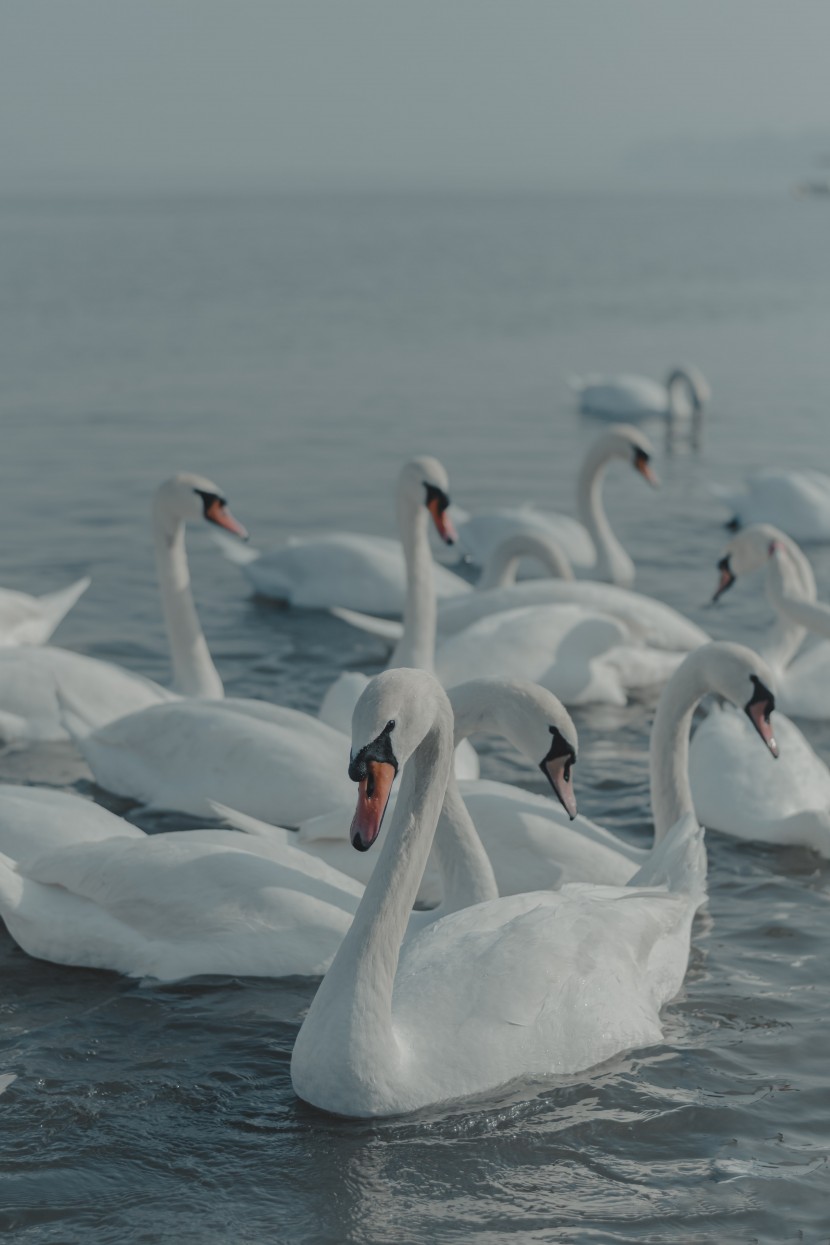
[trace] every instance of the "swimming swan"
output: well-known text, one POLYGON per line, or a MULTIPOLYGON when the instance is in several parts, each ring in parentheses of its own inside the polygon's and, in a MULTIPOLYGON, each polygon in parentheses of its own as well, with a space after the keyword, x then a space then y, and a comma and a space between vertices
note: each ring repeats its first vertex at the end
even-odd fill
POLYGON ((667 419, 674 428, 687 418, 691 417, 691 436, 694 441, 700 437, 704 407, 711 395, 710 387, 698 368, 689 365, 672 367, 663 384, 639 375, 589 376, 583 379, 575 378, 569 384, 577 395, 581 413, 614 420, 629 421, 652 417, 667 419))
POLYGON ((634 583, 635 565, 614 534, 602 504, 602 483, 608 466, 614 459, 628 462, 653 485, 659 483, 651 467, 653 448, 647 437, 634 427, 620 425, 611 432, 605 434, 589 449, 580 471, 577 488, 577 507, 581 523, 568 516, 530 508, 507 508, 475 515, 458 524, 461 544, 473 561, 483 564, 491 550, 509 536, 521 531, 550 536, 558 540, 573 565, 592 567, 592 577, 626 587, 634 583))
POLYGON ((173 670, 173 691, 117 665, 57 647, 19 648, 0 651, 0 739, 54 740, 68 737, 62 721, 62 699, 81 710, 88 726, 103 725, 124 714, 183 695, 194 697, 222 697, 222 682, 211 659, 193 604, 185 544, 185 523, 203 520, 245 537, 245 531, 229 512, 223 496, 213 483, 200 476, 183 472, 162 484, 155 494, 153 509, 153 531, 158 575, 173 670))
POLYGON ((304 1020, 292 1053, 291 1076, 296 1094, 319 1108, 345 1116, 373 1117, 397 1114, 495 1089, 515 1079, 580 1072, 623 1050, 660 1041, 659 1008, 680 988, 687 963, 692 916, 701 899, 698 880, 690 893, 583 885, 492 900, 449 915, 402 942, 429 852, 453 759, 452 709, 441 686, 427 672, 397 669, 383 672, 366 688, 354 712, 350 772, 360 791, 350 834, 354 847, 367 852, 377 839, 395 773, 405 766, 397 803, 378 862, 350 928, 304 1020))
MULTIPOLYGON (((448 535, 452 526, 446 513, 446 489, 430 484, 428 472, 416 481, 417 463, 435 463, 435 459, 418 459, 404 466, 399 476, 397 492, 397 514, 401 541, 347 532, 290 538, 283 547, 265 555, 221 539, 217 542, 229 558, 240 565, 258 594, 297 606, 325 609, 335 606, 363 610, 376 615, 398 615, 403 611, 407 588, 406 552, 421 521, 422 512, 430 514, 441 539, 451 544, 456 537, 448 535)), ((437 564, 430 567, 439 598, 465 595, 471 586, 453 572, 437 564)))
POLYGON ((830 541, 830 475, 810 469, 801 470, 770 468, 754 474, 747 479, 743 487, 711 485, 710 490, 730 511, 731 517, 727 525, 736 529, 753 524, 768 523, 784 531, 794 540, 805 543, 830 541))

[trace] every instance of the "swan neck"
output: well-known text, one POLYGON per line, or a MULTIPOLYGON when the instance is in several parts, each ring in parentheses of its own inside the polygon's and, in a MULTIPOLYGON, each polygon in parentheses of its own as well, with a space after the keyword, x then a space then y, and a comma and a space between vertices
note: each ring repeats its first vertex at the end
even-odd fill
POLYGON ((614 451, 610 451, 600 443, 588 452, 579 475, 577 490, 577 502, 579 516, 589 533, 595 546, 597 557, 595 574, 597 578, 624 587, 630 586, 634 580, 634 566, 631 559, 614 534, 604 508, 602 490, 605 475, 609 461, 617 456, 614 451))
POLYGON ((455 775, 451 771, 432 850, 434 859, 442 878, 442 901, 437 911, 429 915, 432 920, 466 907, 498 897, 498 887, 492 866, 461 794, 455 775))
POLYGON ((660 696, 652 728, 650 746, 650 780, 655 845, 661 841, 671 827, 682 817, 694 810, 689 778, 689 748, 692 719, 697 703, 710 690, 694 653, 674 674, 660 696))
POLYGON ((783 670, 795 657, 809 630, 824 635, 830 634, 830 623, 825 615, 826 607, 816 605, 817 591, 811 565, 799 547, 781 534, 781 541, 785 547, 789 564, 785 569, 773 556, 767 560, 765 575, 765 595, 776 616, 776 620, 764 644, 763 655, 773 668, 783 670))
POLYGON ((211 658, 205 637, 200 626, 193 599, 185 541, 185 525, 182 520, 169 518, 157 501, 154 508, 153 525, 155 556, 163 613, 170 651, 174 689, 183 695, 204 698, 221 698, 224 694, 222 682, 211 658))
POLYGON ((572 567, 563 550, 554 542, 537 540, 523 533, 510 537, 495 547, 487 557, 477 586, 478 590, 485 590, 512 586, 516 581, 519 564, 523 558, 531 558, 540 563, 550 576, 567 580, 574 579, 572 567))
POLYGON ((419 503, 415 508, 404 498, 400 498, 398 504, 398 526, 403 548, 406 570, 406 592, 402 635, 396 646, 389 664, 389 668, 410 667, 432 671, 434 666, 437 610, 435 579, 427 528, 428 515, 425 507, 419 503))
POLYGON ((295 1060, 302 1060, 306 1051, 311 1057, 318 1043, 326 1044, 328 1073, 346 1091, 357 1082, 364 1091, 385 1081, 387 1072, 393 1076, 398 1057, 392 1022, 392 993, 402 942, 433 841, 452 762, 452 722, 448 707, 440 706, 430 730, 405 765, 395 811, 377 863, 351 925, 311 1005, 295 1049, 295 1060), (336 1046, 332 1049, 330 1035, 336 1035, 336 1046))

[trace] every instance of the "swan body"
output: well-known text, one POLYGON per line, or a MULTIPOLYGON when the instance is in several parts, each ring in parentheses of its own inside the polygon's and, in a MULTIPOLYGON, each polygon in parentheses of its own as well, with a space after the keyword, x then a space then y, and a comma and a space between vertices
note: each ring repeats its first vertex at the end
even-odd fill
POLYGON ((629 462, 652 483, 657 483, 649 464, 654 450, 648 438, 634 427, 621 425, 601 437, 588 451, 578 479, 577 499, 580 522, 559 514, 522 508, 499 510, 474 516, 459 524, 461 544, 472 560, 482 565, 494 547, 512 535, 526 531, 538 536, 548 536, 558 541, 573 565, 593 567, 594 578, 629 587, 635 578, 634 564, 614 534, 604 510, 601 495, 604 476, 610 462, 617 459, 629 462))
POLYGON ((351 926, 305 1018, 292 1054, 291 1075, 297 1095, 319 1108, 347 1116, 368 1117, 391 1115, 494 1090, 513 1080, 579 1072, 624 1049, 660 1040, 659 1007, 678 990, 686 969, 691 921, 700 894, 583 885, 492 900, 449 914, 400 944, 427 859, 451 765, 453 734, 451 707, 437 682, 424 671, 390 670, 374 679, 355 709, 351 771, 361 790, 351 832, 354 843, 366 851, 377 836, 385 805, 383 794, 395 768, 405 765, 398 801, 379 860, 351 926))
POLYGON ((408 566, 412 544, 423 544, 428 554, 420 558, 433 581, 433 591, 441 598, 465 595, 471 591, 469 584, 451 571, 432 562, 426 539, 426 513, 431 513, 441 538, 452 544, 451 525, 447 516, 446 471, 433 458, 418 458, 405 465, 398 479, 397 510, 401 541, 346 532, 290 538, 281 549, 263 554, 233 545, 222 539, 219 543, 231 560, 241 564, 256 593, 299 607, 326 609, 336 606, 381 615, 399 615, 404 609, 411 576, 408 566))
POLYGON ((78 725, 72 733, 99 786, 156 808, 174 810, 197 816, 210 814, 210 800, 217 800, 260 819, 289 826, 338 807, 350 791, 345 773, 349 739, 309 714, 260 701, 230 698, 214 702, 180 700, 155 706, 118 719, 88 734, 78 725))
POLYGON ((729 510, 732 517, 730 522, 737 527, 765 523, 771 524, 787 533, 793 540, 806 543, 830 541, 830 475, 811 469, 798 470, 771 468, 756 473, 747 479, 743 488, 712 486, 712 491, 729 510))
POLYGON ((830 859, 830 774, 797 727, 782 714, 776 712, 776 736, 782 753, 775 767, 767 765, 752 738, 752 728, 745 716, 729 708, 714 710, 699 726, 693 737, 690 756, 691 788, 698 813, 707 826, 742 839, 758 842, 805 846, 830 859))
POLYGON ((690 366, 672 368, 663 384, 640 375, 592 376, 571 381, 571 388, 577 393, 580 412, 613 420, 632 421, 650 417, 666 418, 673 421, 689 416, 699 420, 710 395, 709 386, 698 369, 690 366))
POLYGON ((40 645, 46 643, 58 625, 92 582, 89 577, 83 577, 65 588, 39 596, 35 596, 9 589, 0 589, 0 645, 40 645))
POLYGON ((174 691, 118 666, 52 646, 0 650, 0 738, 4 742, 15 740, 51 740, 68 738, 63 722, 63 707, 68 704, 81 714, 89 727, 100 727, 123 715, 174 699, 180 694, 197 697, 222 697, 224 688, 210 656, 193 604, 185 547, 184 523, 203 518, 244 535, 244 531, 226 509, 226 503, 213 483, 199 476, 183 473, 165 482, 156 493, 153 514, 153 527, 158 575, 174 673, 174 691))
POLYGON ((810 563, 794 540, 770 524, 758 524, 742 529, 728 543, 719 564, 721 580, 714 599, 719 599, 737 580, 763 569, 766 597, 776 616, 775 624, 759 649, 775 674, 778 704, 783 712, 806 718, 825 719, 830 716, 828 693, 830 683, 830 606, 818 601, 815 581, 810 563), (807 635, 823 638, 811 648, 801 650, 807 635))

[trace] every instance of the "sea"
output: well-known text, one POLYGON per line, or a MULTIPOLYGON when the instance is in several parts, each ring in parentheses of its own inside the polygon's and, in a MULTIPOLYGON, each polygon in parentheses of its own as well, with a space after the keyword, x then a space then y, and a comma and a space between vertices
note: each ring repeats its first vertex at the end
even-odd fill
MULTIPOLYGON (((54 642, 165 681, 169 670, 152 557, 148 512, 155 485, 179 469, 211 476, 264 551, 294 533, 351 530, 394 535, 394 477, 407 455, 432 453, 448 468, 453 501, 468 511, 520 501, 573 512, 579 461, 604 426, 578 413, 568 379, 596 372, 663 376, 674 363, 696 363, 713 388, 701 448, 667 447, 662 427, 651 425, 659 492, 621 465, 609 469, 605 493, 610 520, 637 563, 637 588, 681 609, 716 637, 758 641, 772 621, 759 577, 742 581, 711 607, 728 513, 709 491, 767 465, 830 469, 830 207, 819 199, 722 194, 312 193, 0 197, 1 585, 44 593, 89 572, 93 584, 59 629, 54 642)), ((663 1013, 664 1040, 569 1079, 512 1085, 497 1095, 379 1122, 343 1121, 307 1107, 292 1094, 288 1062, 315 982, 210 978, 166 986, 32 960, 0 928, 0 1225, 14 1245, 392 1245, 830 1241, 830 863, 805 850, 743 843, 709 832, 710 900, 696 921, 686 985, 663 1013)), ((385 644, 326 614, 287 609, 258 599, 201 529, 187 536, 198 612, 228 692, 313 710, 340 670, 383 668, 385 644)), ((643 697, 625 709, 576 711, 582 751, 575 778, 581 810, 639 845, 649 843, 648 739, 655 698, 643 697)), ((71 743, 7 748, 0 756, 0 781, 45 784, 109 804, 156 832, 189 822, 145 818, 98 789, 71 743)), ((482 772, 541 792, 541 775, 498 741, 482 742, 482 772)), ((830 548, 809 548, 823 600, 830 598, 830 548)), ((820 756, 830 760, 830 723, 801 724, 820 756)))

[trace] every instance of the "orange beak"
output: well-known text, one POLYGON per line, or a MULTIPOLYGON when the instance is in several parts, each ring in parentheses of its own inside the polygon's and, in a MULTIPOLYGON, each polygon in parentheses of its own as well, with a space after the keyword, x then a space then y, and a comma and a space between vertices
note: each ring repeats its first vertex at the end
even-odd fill
POLYGON ((458 541, 457 533, 446 509, 441 510, 438 498, 434 498, 427 503, 427 507, 432 517, 436 530, 443 541, 450 546, 458 541))
POLYGON ((543 767, 554 790, 559 800, 572 820, 577 816, 577 805, 572 780, 572 770, 573 760, 571 756, 559 756, 544 763, 543 767))
POLYGON ((652 468, 649 459, 644 455, 638 455, 635 460, 634 465, 636 470, 655 488, 659 487, 660 483, 659 478, 652 468))
POLYGON ((769 719, 770 715, 769 702, 762 700, 749 704, 746 711, 757 731, 773 756, 777 758, 779 754, 778 746, 773 734, 773 729, 769 719))
POLYGON ((205 517, 211 522, 232 532, 243 540, 248 540, 248 533, 242 524, 238 522, 227 508, 220 500, 216 499, 205 509, 205 517))
POLYGON ((365 852, 369 849, 378 837, 396 773, 395 766, 386 762, 366 761, 366 777, 359 782, 357 806, 350 828, 350 838, 353 845, 357 850, 365 852))

